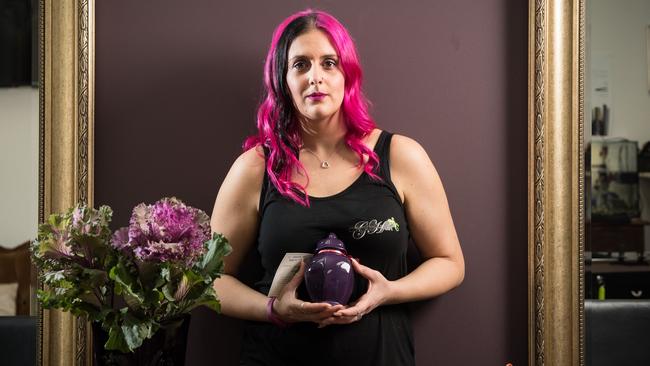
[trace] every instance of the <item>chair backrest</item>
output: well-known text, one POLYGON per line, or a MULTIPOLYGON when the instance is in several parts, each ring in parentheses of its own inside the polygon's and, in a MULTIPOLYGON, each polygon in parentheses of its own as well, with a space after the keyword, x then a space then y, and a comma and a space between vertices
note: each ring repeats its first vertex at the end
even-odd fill
POLYGON ((31 264, 29 248, 29 241, 13 249, 8 249, 0 247, 0 283, 7 283, 18 282, 18 289, 16 299, 16 315, 30 315, 30 294, 31 272, 32 265, 31 264))
POLYGON ((634 365, 650 365, 650 300, 596 300, 586 299, 585 304, 585 358, 587 366, 615 365, 619 366, 634 365))
POLYGON ((30 316, 0 316, 0 365, 7 366, 36 366, 38 318, 30 316))

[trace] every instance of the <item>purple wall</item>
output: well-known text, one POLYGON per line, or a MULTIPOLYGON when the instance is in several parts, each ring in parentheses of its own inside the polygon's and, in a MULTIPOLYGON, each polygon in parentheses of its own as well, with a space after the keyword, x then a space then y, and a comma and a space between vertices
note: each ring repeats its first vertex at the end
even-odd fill
MULTIPOLYGON (((261 91, 262 64, 274 26, 290 13, 310 6, 330 11, 346 25, 357 42, 365 72, 365 89, 374 106, 371 112, 381 128, 415 138, 425 147, 443 179, 466 261, 466 279, 461 287, 442 297, 412 305, 418 365, 523 365, 527 363, 527 194, 527 2, 511 0, 446 0, 398 5, 390 0, 366 0, 354 2, 310 1, 223 2, 210 0, 162 1, 96 1, 96 204, 110 204, 116 212, 114 221, 117 226, 126 225, 133 205, 173 194, 210 213, 218 189, 245 136, 253 131, 255 110, 261 91)), ((188 352, 189 365, 237 365, 240 322, 200 310, 194 312, 188 352)))

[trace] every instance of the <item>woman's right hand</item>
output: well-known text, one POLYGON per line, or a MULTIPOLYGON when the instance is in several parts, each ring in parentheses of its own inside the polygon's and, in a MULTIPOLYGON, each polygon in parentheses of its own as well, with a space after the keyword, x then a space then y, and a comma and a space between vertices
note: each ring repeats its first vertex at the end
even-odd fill
POLYGON ((330 317, 336 312, 345 308, 341 305, 332 305, 324 302, 318 303, 306 302, 301 300, 296 297, 296 291, 303 279, 305 270, 305 263, 301 261, 299 269, 292 279, 286 284, 277 298, 273 305, 273 312, 284 321, 289 323, 296 322, 311 322, 320 323, 321 321, 330 317))

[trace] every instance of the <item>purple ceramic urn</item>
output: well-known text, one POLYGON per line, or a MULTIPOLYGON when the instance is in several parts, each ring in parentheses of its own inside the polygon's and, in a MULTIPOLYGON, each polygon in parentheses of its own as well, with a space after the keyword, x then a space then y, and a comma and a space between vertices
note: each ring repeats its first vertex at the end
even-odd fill
POLYGON ((304 277, 307 290, 312 302, 327 302, 333 305, 341 304, 346 306, 353 291, 354 283, 354 273, 350 259, 348 258, 346 249, 344 243, 337 238, 335 234, 330 233, 328 237, 318 242, 314 255, 311 260, 307 264, 304 277))

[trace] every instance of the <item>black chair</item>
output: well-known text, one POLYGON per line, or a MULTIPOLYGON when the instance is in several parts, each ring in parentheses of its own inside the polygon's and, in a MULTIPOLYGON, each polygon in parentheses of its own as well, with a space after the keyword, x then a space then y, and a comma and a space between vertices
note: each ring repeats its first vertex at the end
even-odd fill
POLYGON ((585 360, 587 366, 635 366, 650 365, 650 300, 596 300, 586 299, 585 304, 585 360))
POLYGON ((37 338, 37 318, 28 316, 2 316, 0 319, 0 364, 4 366, 36 366, 37 338))

